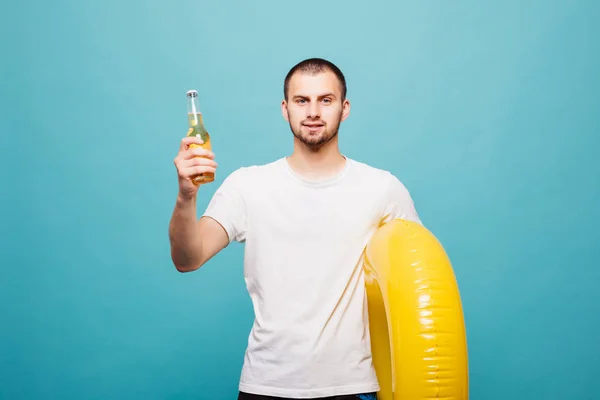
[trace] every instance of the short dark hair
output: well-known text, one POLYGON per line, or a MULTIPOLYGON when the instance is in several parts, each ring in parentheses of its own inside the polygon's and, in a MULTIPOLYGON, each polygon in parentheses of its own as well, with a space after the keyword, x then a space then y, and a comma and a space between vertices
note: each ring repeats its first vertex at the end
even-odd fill
POLYGON ((288 96, 287 95, 289 86, 289 82, 292 76, 297 72, 305 73, 315 75, 324 72, 328 70, 334 73, 338 79, 341 87, 342 96, 342 100, 346 100, 347 90, 345 76, 337 66, 330 61, 320 58, 310 58, 302 61, 292 67, 286 76, 284 82, 284 97, 287 101, 288 96))

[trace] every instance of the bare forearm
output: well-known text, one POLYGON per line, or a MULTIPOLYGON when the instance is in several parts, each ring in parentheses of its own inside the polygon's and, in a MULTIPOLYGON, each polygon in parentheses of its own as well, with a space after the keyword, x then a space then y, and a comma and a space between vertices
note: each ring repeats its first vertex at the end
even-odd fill
POLYGON ((171 254, 172 260, 177 269, 183 272, 192 270, 198 267, 202 258, 200 239, 197 226, 196 198, 189 199, 178 196, 169 227, 169 233, 171 248, 171 254))

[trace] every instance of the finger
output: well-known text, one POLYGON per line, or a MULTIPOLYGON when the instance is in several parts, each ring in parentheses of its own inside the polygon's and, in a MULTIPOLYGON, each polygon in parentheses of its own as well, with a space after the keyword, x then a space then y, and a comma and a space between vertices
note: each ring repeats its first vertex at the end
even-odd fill
POLYGON ((182 152, 180 152, 179 156, 183 159, 188 159, 196 157, 202 157, 207 158, 214 159, 215 155, 214 154, 211 150, 202 148, 203 147, 190 147, 190 148, 182 152))
POLYGON ((187 158, 198 157, 203 157, 213 159, 215 158, 215 155, 211 150, 200 147, 195 147, 187 150, 184 158, 189 159, 187 158))
POLYGON ((205 165, 215 167, 215 169, 218 165, 218 163, 217 162, 210 158, 200 157, 196 157, 189 160, 191 166, 201 165, 205 165))
POLYGON ((203 157, 195 157, 190 159, 180 160, 177 164, 177 168, 181 170, 184 169, 196 166, 210 166, 214 168, 218 167, 217 162, 211 159, 203 157))
POLYGON ((180 146, 180 151, 184 151, 188 149, 189 145, 194 143, 200 145, 204 143, 204 142, 200 137, 192 136, 187 136, 183 138, 182 138, 180 146))
POLYGON ((214 173, 216 172, 216 168, 209 166, 194 166, 192 167, 186 168, 181 171, 180 176, 183 178, 189 178, 205 173, 214 173))

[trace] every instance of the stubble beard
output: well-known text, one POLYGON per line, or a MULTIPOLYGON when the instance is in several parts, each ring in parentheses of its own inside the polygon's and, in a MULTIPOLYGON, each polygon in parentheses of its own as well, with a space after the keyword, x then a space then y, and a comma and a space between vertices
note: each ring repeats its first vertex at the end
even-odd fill
POLYGON ((302 122, 299 123, 297 128, 294 128, 293 123, 289 121, 290 128, 294 136, 309 149, 313 151, 317 151, 336 137, 338 134, 342 115, 340 115, 335 124, 330 130, 329 126, 324 121, 320 121, 324 124, 321 133, 318 134, 302 133, 302 122))

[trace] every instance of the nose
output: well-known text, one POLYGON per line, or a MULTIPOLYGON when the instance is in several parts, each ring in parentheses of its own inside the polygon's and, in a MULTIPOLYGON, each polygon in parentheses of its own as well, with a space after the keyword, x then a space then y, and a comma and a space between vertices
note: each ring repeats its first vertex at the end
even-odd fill
POLYGON ((310 118, 317 118, 320 116, 320 112, 319 103, 317 102, 311 102, 309 106, 308 108, 307 106, 307 111, 308 115, 306 115, 310 118))

